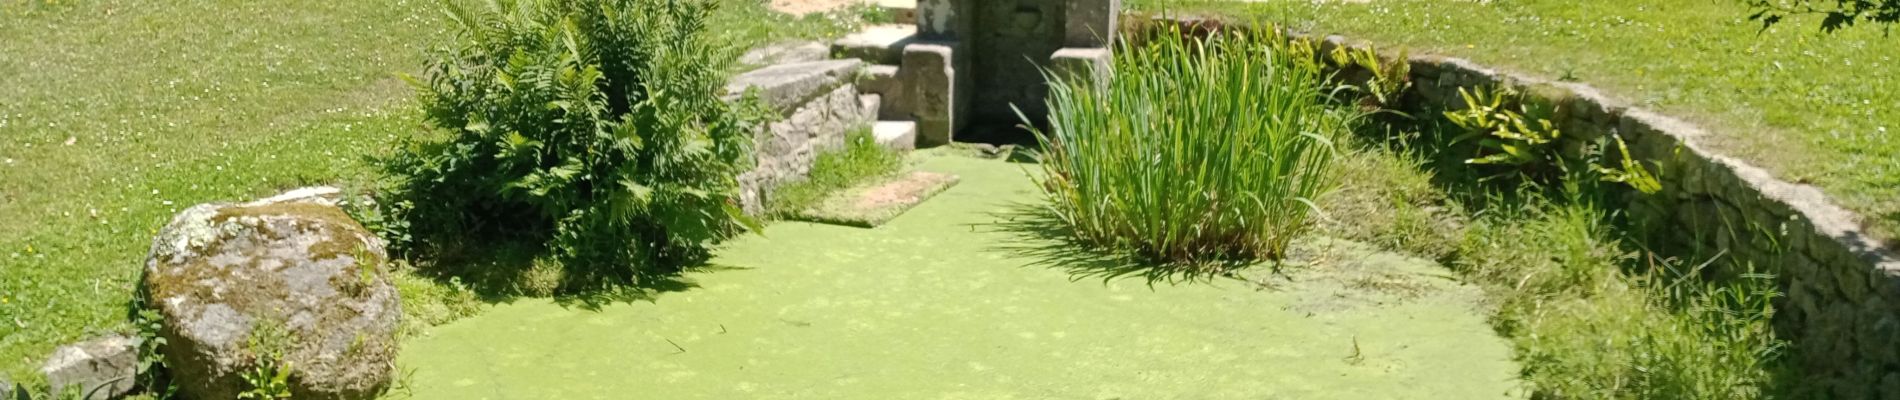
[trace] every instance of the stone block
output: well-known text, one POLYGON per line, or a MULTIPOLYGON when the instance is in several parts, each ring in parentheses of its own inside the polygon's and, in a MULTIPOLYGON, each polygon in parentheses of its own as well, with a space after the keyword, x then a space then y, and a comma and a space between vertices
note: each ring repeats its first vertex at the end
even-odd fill
POLYGON ((1121 0, 1064 0, 1066 9, 1063 45, 1070 47, 1107 47, 1112 41, 1117 31, 1117 17, 1121 9, 1121 0))
POLYGON ((894 65, 900 62, 904 47, 913 42, 917 27, 913 25, 899 25, 894 24, 870 26, 861 31, 846 36, 834 42, 831 47, 831 52, 840 58, 859 59, 871 64, 894 65))
POLYGON ((917 128, 916 123, 908 121, 878 121, 873 127, 873 135, 877 143, 886 148, 901 151, 913 150, 916 146, 917 138, 917 128))
POLYGON ((963 128, 969 101, 967 97, 969 82, 956 74, 963 66, 968 64, 955 55, 958 44, 954 42, 937 43, 917 43, 906 47, 899 74, 904 93, 903 106, 909 110, 913 121, 917 122, 918 146, 931 146, 947 144, 954 140, 954 134, 963 128))
POLYGON ((1052 74, 1067 79, 1086 79, 1104 85, 1112 75, 1112 54, 1109 49, 1100 47, 1088 48, 1069 47, 1058 50, 1051 57, 1049 67, 1052 74))
POLYGON ((876 116, 881 108, 883 103, 881 95, 873 94, 859 94, 860 111, 863 115, 876 116))
POLYGON ((135 384, 138 365, 139 341, 129 337, 113 335, 57 348, 52 355, 43 365, 40 371, 46 377, 53 398, 83 398, 89 400, 99 400, 117 398, 130 392, 135 384), (67 390, 77 390, 78 394, 67 394, 67 390))
POLYGON ((875 114, 877 119, 892 120, 907 120, 911 118, 910 111, 905 105, 904 87, 899 77, 899 67, 888 65, 875 65, 867 67, 858 77, 857 84, 861 92, 880 95, 881 103, 875 114))
POLYGON ((902 88, 898 83, 898 77, 899 67, 895 65, 869 65, 856 78, 855 83, 862 93, 878 94, 888 98, 896 97, 892 93, 902 88))
POLYGON ((731 79, 726 88, 728 99, 736 98, 750 88, 756 88, 761 99, 768 105, 787 116, 811 99, 825 94, 842 85, 849 83, 863 66, 863 62, 855 59, 779 64, 743 73, 731 79))

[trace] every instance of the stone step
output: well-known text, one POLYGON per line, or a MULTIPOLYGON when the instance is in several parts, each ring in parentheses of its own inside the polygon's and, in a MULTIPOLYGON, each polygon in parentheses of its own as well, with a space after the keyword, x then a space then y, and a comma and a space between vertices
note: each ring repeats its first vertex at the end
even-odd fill
POLYGON ((856 79, 855 83, 861 93, 880 95, 880 106, 873 110, 877 119, 886 120, 907 120, 911 117, 904 101, 902 82, 898 80, 899 67, 890 65, 872 65, 862 70, 856 79))
POLYGON ((856 58, 872 64, 893 65, 899 64, 904 47, 913 41, 913 36, 916 31, 915 25, 903 24, 873 25, 833 42, 831 50, 836 57, 849 59, 856 58))
POLYGON ((828 93, 834 89, 851 83, 864 64, 857 59, 816 61, 774 65, 743 73, 730 79, 725 90, 727 99, 737 98, 751 88, 758 88, 761 100, 787 117, 796 109, 812 99, 828 93))
POLYGON ((916 123, 911 121, 877 121, 873 127, 873 135, 876 142, 890 149, 904 151, 916 149, 916 123))
POLYGON ((900 87, 897 80, 898 66, 894 65, 869 65, 856 78, 855 83, 861 92, 890 96, 894 90, 900 87))

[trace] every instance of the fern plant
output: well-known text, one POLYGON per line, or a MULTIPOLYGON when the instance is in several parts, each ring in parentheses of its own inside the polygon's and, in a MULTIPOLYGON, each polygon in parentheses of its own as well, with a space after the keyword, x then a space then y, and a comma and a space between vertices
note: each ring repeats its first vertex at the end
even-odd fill
POLYGON ((464 240, 501 238, 540 241, 563 263, 570 284, 631 283, 705 258, 711 245, 753 224, 737 208, 737 175, 750 166, 752 132, 768 115, 752 95, 733 102, 723 100, 724 69, 737 55, 710 35, 706 24, 717 3, 709 0, 524 0, 487 3, 486 8, 471 10, 454 1, 443 1, 459 40, 439 53, 424 79, 412 78, 431 126, 449 133, 447 140, 414 142, 387 164, 399 181, 382 208, 403 226, 414 250, 440 249, 464 240))
MULTIPOLYGON (((1644 194, 1654 194, 1661 191, 1662 186, 1656 174, 1638 160, 1631 156, 1627 144, 1620 135, 1612 135, 1620 155, 1616 166, 1605 166, 1601 161, 1592 163, 1591 168, 1604 181, 1624 184, 1637 191, 1644 194)), ((1599 145, 1599 148, 1607 146, 1599 145)))
POLYGON ((1375 49, 1370 47, 1356 49, 1344 46, 1337 46, 1329 55, 1334 65, 1341 67, 1356 67, 1366 70, 1369 76, 1359 91, 1364 95, 1360 100, 1360 107, 1371 110, 1390 108, 1404 91, 1411 87, 1409 53, 1402 49, 1392 61, 1383 61, 1375 49))
POLYGON ((1529 172, 1548 166, 1555 166, 1561 170, 1565 167, 1557 148, 1561 133, 1550 120, 1527 115, 1536 115, 1520 102, 1517 93, 1507 88, 1473 91, 1460 87, 1459 92, 1466 105, 1464 109, 1449 111, 1444 114, 1450 122, 1464 129, 1468 132, 1452 141, 1457 142, 1477 141, 1480 153, 1465 162, 1469 164, 1498 165, 1513 167, 1522 172, 1529 172))

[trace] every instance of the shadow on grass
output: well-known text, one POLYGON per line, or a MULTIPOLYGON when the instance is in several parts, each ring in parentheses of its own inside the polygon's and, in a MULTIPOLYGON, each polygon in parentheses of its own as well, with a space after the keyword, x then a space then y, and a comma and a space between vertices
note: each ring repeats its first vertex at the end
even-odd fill
POLYGON ((430 278, 442 284, 466 288, 488 303, 509 303, 522 298, 549 298, 559 305, 593 311, 614 303, 653 302, 663 294, 690 290, 700 287, 697 283, 683 276, 683 272, 741 270, 746 268, 711 264, 680 268, 676 271, 638 273, 632 276, 615 276, 594 268, 573 268, 545 254, 545 249, 538 243, 504 240, 484 243, 480 246, 463 246, 438 252, 433 259, 416 267, 416 274, 430 278))
POLYGON ((1078 240, 1068 225, 1047 208, 1035 204, 1020 203, 1012 205, 1008 210, 996 214, 997 221, 987 224, 992 228, 1016 235, 1016 239, 995 246, 1014 255, 1034 260, 1028 265, 1062 270, 1070 275, 1070 280, 1100 279, 1105 284, 1121 279, 1141 278, 1151 287, 1161 283, 1170 285, 1210 283, 1220 279, 1246 280, 1233 272, 1257 264, 1251 260, 1224 260, 1197 262, 1168 262, 1152 260, 1078 240))

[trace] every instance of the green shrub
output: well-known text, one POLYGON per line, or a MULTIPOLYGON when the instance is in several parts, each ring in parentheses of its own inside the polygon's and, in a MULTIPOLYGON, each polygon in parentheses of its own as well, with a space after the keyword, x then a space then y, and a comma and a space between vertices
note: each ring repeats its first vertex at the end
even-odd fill
POLYGON ((441 251, 471 240, 524 240, 542 244, 565 265, 569 284, 628 283, 704 259, 708 246, 737 232, 749 222, 736 208, 737 175, 749 166, 751 132, 766 115, 754 100, 727 102, 720 98, 725 79, 723 68, 736 57, 732 48, 719 45, 706 28, 715 3, 702 0, 526 0, 494 3, 475 12, 445 1, 458 39, 432 62, 425 80, 413 80, 430 124, 446 133, 446 139, 413 143, 387 163, 399 182, 383 203, 388 221, 378 224, 405 229, 407 250, 441 251))
POLYGON ((1327 170, 1333 156, 1331 139, 1348 129, 1358 116, 1326 104, 1325 80, 1312 53, 1289 50, 1283 38, 1227 33, 1200 39, 1154 41, 1137 49, 1126 45, 1116 53, 1114 78, 1106 84, 1056 77, 1048 99, 1050 129, 1036 132, 1042 146, 1040 181, 1052 211, 1084 243, 1127 251, 1141 258, 1168 263, 1282 257, 1291 240, 1311 228, 1312 200, 1330 187, 1327 170))
POLYGON ((886 177, 896 173, 902 166, 901 154, 877 144, 869 128, 862 127, 848 132, 844 149, 821 153, 814 163, 807 180, 784 185, 774 190, 768 200, 768 212, 778 217, 803 210, 817 204, 830 194, 870 180, 886 177))

